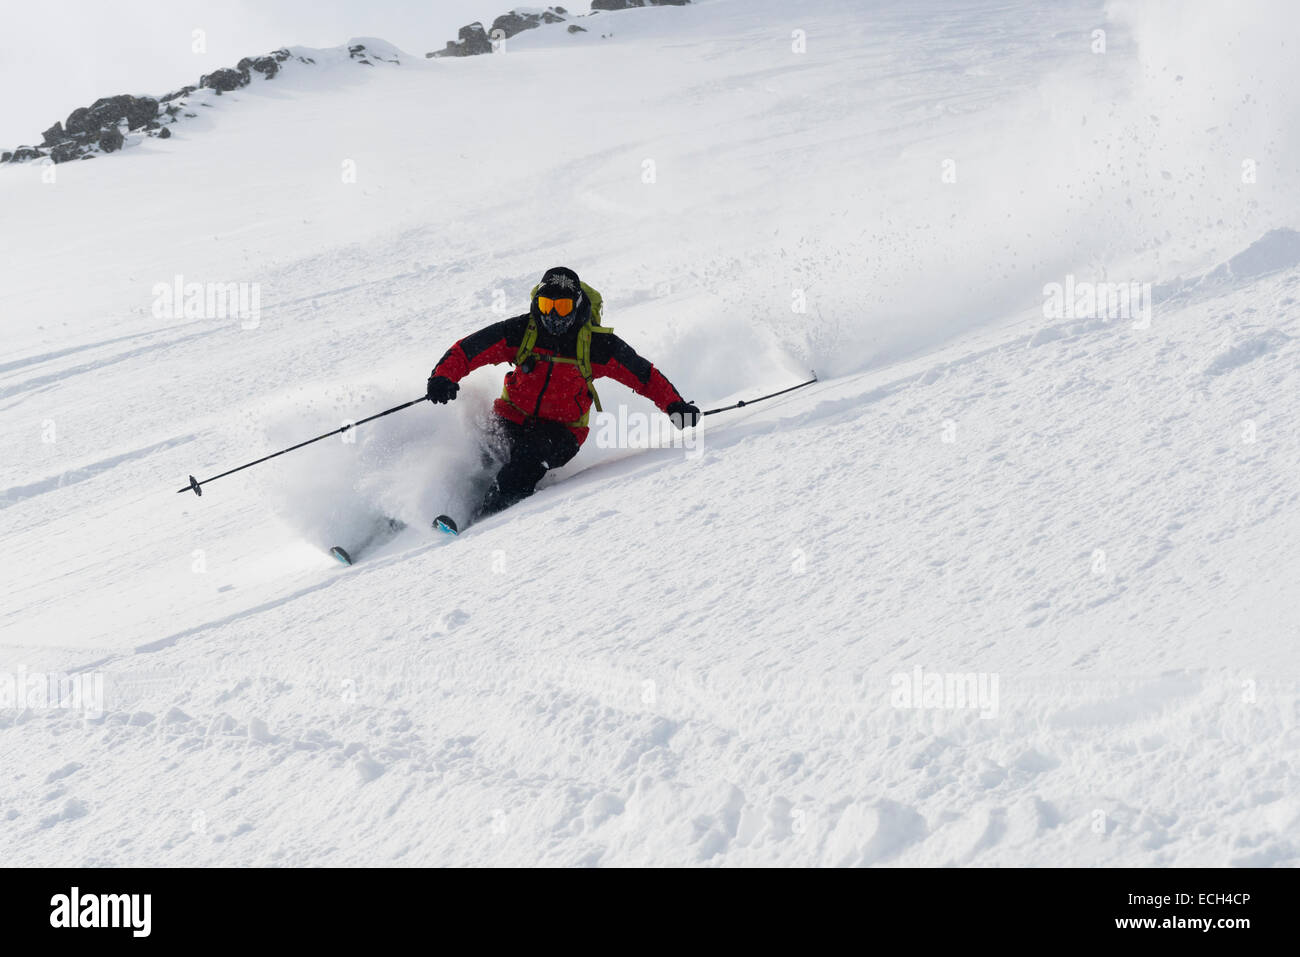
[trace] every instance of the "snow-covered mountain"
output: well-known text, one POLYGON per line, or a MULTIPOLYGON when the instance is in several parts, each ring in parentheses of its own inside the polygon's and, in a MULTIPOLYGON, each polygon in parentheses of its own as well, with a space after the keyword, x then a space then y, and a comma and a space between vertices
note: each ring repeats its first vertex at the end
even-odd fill
POLYGON ((1214 5, 1096 3, 716 0, 595 15, 609 26, 571 34, 563 21, 517 33, 493 56, 421 57, 367 37, 216 97, 166 139, 145 138, 109 161, 0 167, 3 352, 0 359, 0 760, 0 859, 13 864, 1297 864, 1300 799, 1297 678, 1300 409, 1300 94, 1288 74, 1300 17, 1287 2, 1214 5), (524 308, 543 269, 563 262, 604 293, 607 321, 701 406, 725 405, 819 375, 818 384, 674 434, 646 401, 604 382, 592 440, 531 499, 452 540, 422 531, 435 513, 466 509, 479 475, 477 434, 504 370, 475 371, 452 406, 413 408, 179 496, 182 486, 422 394, 430 367, 457 337, 524 308), (363 536, 381 514, 411 527, 348 569, 325 549, 363 536), (358 69, 354 45, 393 54, 358 69))
MULTIPOLYGON (((341 62, 370 67, 380 64, 400 65, 407 56, 387 41, 361 37, 336 48, 283 47, 268 53, 241 58, 237 63, 201 75, 196 81, 158 95, 124 94, 102 97, 53 123, 35 144, 0 150, 0 164, 40 161, 53 165, 93 158, 115 152, 151 138, 170 139, 175 124, 199 117, 198 110, 214 106, 212 98, 281 76, 284 71, 324 65, 335 67, 341 62)), ((600 14, 643 7, 685 5, 691 0, 595 0, 587 13, 575 14, 560 6, 515 8, 495 18, 486 26, 479 20, 459 28, 457 39, 448 41, 443 49, 426 53, 425 58, 473 56, 506 52, 508 40, 525 31, 563 23, 568 34, 574 37, 595 28, 602 40, 611 38, 615 23, 600 14)))

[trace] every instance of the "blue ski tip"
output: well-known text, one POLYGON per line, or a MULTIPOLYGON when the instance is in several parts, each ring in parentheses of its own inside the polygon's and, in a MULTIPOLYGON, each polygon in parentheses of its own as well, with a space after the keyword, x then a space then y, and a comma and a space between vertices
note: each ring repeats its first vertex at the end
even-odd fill
POLYGON ((341 547, 335 546, 330 549, 331 556, 344 565, 352 565, 352 559, 348 552, 341 547))
POLYGON ((434 527, 447 534, 456 535, 460 533, 456 522, 448 516, 444 515, 440 515, 434 521, 434 527))

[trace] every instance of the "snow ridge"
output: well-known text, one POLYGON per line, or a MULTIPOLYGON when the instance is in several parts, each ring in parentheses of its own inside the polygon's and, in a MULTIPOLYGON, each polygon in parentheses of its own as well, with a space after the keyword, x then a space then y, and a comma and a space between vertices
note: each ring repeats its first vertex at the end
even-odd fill
MULTIPOLYGON (((249 86, 255 75, 270 81, 287 65, 339 61, 346 50, 346 60, 365 66, 387 63, 399 65, 406 55, 387 41, 371 38, 355 38, 342 46, 321 50, 296 47, 281 48, 264 55, 242 58, 234 67, 222 68, 201 76, 197 82, 160 96, 124 94, 103 98, 75 111, 43 132, 41 143, 0 151, 0 164, 47 159, 54 165, 120 151, 149 138, 169 139, 174 125, 198 115, 189 110, 212 105, 210 98, 249 86)), ((571 17, 563 6, 544 9, 517 8, 495 18, 489 31, 478 21, 460 28, 458 40, 448 42, 443 50, 426 53, 426 58, 473 56, 495 52, 495 43, 540 26, 565 22, 571 17)), ((683 6, 691 0, 596 0, 588 17, 604 11, 614 11, 646 6, 683 6)), ((587 32, 584 26, 569 24, 569 34, 587 32)))

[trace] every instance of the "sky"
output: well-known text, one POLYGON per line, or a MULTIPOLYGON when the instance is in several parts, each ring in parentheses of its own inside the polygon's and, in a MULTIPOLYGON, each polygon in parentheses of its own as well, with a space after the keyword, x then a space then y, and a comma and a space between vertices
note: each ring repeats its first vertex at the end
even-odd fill
MULTIPOLYGON (((156 95, 197 80, 200 74, 282 46, 333 46, 359 36, 379 37, 416 56, 443 47, 461 25, 477 20, 487 22, 512 8, 511 0, 111 0, 64 0, 58 3, 6 4, 0 40, 0 88, 8 92, 0 100, 0 147, 39 143, 41 131, 99 97, 123 93, 156 95), (204 51, 195 51, 195 30, 203 30, 204 51)), ((559 2, 572 12, 584 12, 590 4, 559 2)))

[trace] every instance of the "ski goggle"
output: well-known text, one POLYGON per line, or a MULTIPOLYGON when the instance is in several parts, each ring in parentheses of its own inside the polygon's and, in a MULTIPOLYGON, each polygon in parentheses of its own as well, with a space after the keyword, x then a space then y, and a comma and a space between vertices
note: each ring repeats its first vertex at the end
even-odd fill
POLYGON ((547 297, 539 296, 537 300, 539 311, 544 314, 550 314, 553 309, 555 313, 562 317, 568 316, 574 309, 575 303, 572 298, 551 299, 547 297))

